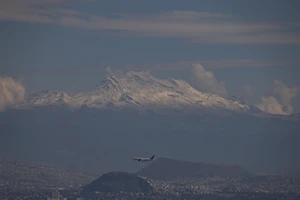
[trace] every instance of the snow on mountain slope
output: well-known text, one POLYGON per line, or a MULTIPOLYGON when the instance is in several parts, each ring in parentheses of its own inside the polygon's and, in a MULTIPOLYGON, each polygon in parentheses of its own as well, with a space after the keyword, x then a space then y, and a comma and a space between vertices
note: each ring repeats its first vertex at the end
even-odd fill
POLYGON ((27 98, 17 107, 31 107, 40 106, 59 105, 67 105, 71 98, 72 97, 65 92, 55 90, 53 91, 43 91, 32 95, 28 98, 27 98))
POLYGON ((157 79, 150 74, 145 72, 128 72, 120 78, 113 76, 107 76, 105 80, 98 86, 86 92, 79 93, 73 96, 70 96, 63 92, 53 91, 36 94, 24 103, 28 106, 36 105, 43 106, 64 103, 74 108, 84 106, 92 108, 122 108, 151 109, 161 108, 174 109, 195 109, 195 108, 224 110, 237 111, 249 111, 251 107, 237 100, 229 100, 213 94, 201 92, 195 89, 186 82, 182 80, 174 80, 176 79, 165 80, 157 79))

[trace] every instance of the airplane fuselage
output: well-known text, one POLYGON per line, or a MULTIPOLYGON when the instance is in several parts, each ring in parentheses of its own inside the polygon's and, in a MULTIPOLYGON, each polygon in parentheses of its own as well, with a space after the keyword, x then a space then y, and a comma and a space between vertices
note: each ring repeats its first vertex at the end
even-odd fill
POLYGON ((152 161, 154 157, 154 155, 150 158, 138 157, 134 157, 133 160, 140 161, 141 162, 152 161))

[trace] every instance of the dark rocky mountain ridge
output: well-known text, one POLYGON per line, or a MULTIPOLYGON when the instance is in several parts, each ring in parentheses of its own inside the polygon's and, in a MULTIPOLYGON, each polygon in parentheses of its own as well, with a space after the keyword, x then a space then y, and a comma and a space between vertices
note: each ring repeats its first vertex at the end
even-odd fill
POLYGON ((138 175, 146 177, 150 179, 165 180, 170 180, 188 178, 215 177, 217 176, 222 177, 245 176, 252 176, 252 174, 245 169, 240 166, 236 165, 218 165, 202 163, 186 161, 178 160, 167 158, 159 158, 142 169, 137 172, 138 175))
POLYGON ((99 178, 95 180, 83 187, 81 192, 81 196, 91 198, 95 195, 95 192, 108 193, 117 193, 122 192, 131 193, 142 193, 146 194, 152 191, 153 187, 144 179, 140 177, 135 174, 126 172, 114 171, 115 172, 110 172, 103 175, 99 178))

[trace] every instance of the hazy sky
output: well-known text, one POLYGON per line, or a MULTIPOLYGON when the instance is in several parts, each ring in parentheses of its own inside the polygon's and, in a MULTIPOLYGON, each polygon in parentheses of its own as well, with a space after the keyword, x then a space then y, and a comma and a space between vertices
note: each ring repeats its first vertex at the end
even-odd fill
MULTIPOLYGON (((191 83, 196 89, 213 92, 228 97, 232 95, 238 96, 268 112, 275 113, 287 113, 300 112, 299 96, 300 86, 299 70, 300 60, 300 26, 299 1, 251 0, 253 1, 235 0, 220 1, 214 0, 198 0, 182 1, 176 0, 152 1, 131 0, 133 1, 63 0, 0 0, 0 77, 12 77, 25 87, 27 95, 42 90, 55 89, 64 90, 72 94, 92 87, 101 82, 105 75, 105 68, 109 66, 113 69, 124 70, 134 69, 150 71, 153 75, 163 78, 173 77, 183 79, 191 83)), ((14 84, 11 79, 1 78, 0 84, 5 85, 14 84)), ((1 95, 6 96, 5 90, 0 90, 1 95)))

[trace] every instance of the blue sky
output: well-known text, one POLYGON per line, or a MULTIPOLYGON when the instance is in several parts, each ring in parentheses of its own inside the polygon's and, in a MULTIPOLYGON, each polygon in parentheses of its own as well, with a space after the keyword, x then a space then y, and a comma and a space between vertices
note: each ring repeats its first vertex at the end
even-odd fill
POLYGON ((191 65, 199 63, 204 68, 197 77, 224 86, 229 96, 234 95, 241 96, 251 104, 257 105, 269 112, 286 113, 300 112, 299 97, 300 81, 299 77, 300 51, 300 15, 297 8, 300 6, 298 1, 252 1, 234 0, 222 1, 210 0, 180 1, 176 0, 168 1, 122 1, 112 0, 108 1, 58 0, 3 0, 0 4, 0 75, 8 76, 20 81, 26 89, 26 95, 48 89, 58 89, 73 93, 88 89, 101 82, 105 75, 105 69, 108 65, 113 69, 129 70, 149 70, 153 75, 163 78, 175 77, 189 81, 191 65), (206 79, 209 74, 205 72, 211 72, 214 78, 206 79))

